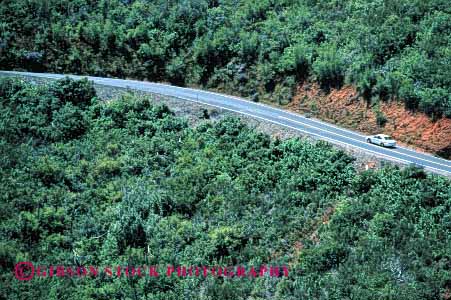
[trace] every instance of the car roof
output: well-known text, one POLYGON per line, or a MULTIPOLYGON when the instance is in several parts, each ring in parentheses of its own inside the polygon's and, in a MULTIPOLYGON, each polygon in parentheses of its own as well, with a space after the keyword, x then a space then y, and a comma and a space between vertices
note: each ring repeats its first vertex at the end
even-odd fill
POLYGON ((383 134, 377 134, 380 136, 385 138, 386 137, 391 137, 389 135, 383 134))

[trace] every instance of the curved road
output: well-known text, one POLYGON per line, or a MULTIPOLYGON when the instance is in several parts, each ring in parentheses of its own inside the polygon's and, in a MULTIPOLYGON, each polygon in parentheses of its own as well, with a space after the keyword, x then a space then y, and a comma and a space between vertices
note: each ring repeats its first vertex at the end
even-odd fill
POLYGON ((66 76, 76 79, 87 77, 90 80, 97 84, 116 87, 127 88, 179 98, 220 108, 264 120, 296 130, 319 138, 334 143, 348 145, 387 159, 397 161, 406 164, 414 164, 422 166, 432 171, 446 175, 451 175, 451 161, 435 157, 431 155, 420 153, 404 147, 398 147, 394 149, 390 149, 366 143, 364 135, 323 122, 305 117, 266 105, 252 102, 236 97, 188 88, 184 88, 156 83, 86 76, 65 75, 42 73, 16 72, 9 71, 0 71, 0 74, 12 76, 28 76, 52 79, 60 79, 66 76))

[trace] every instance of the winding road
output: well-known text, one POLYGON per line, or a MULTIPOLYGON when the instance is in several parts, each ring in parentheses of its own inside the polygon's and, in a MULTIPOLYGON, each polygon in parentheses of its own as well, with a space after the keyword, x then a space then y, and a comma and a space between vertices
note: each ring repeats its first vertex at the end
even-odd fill
POLYGON ((428 170, 446 175, 451 175, 451 161, 439 158, 410 149, 403 147, 398 147, 393 149, 385 148, 371 144, 366 143, 364 135, 323 122, 314 119, 306 118, 300 115, 266 105, 249 101, 236 97, 211 92, 156 83, 86 76, 64 75, 57 74, 39 73, 4 71, 0 71, 0 75, 17 76, 27 76, 51 79, 60 79, 68 76, 74 79, 87 78, 96 84, 115 87, 127 88, 179 98, 231 111, 287 127, 332 143, 340 144, 350 146, 381 157, 387 159, 405 164, 414 164, 422 166, 428 170))

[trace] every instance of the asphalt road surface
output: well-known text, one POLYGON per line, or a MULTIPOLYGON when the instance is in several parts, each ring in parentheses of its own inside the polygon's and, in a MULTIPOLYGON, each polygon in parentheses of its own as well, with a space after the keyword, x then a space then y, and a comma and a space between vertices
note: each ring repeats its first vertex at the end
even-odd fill
POLYGON ((0 71, 0 74, 11 75, 31 76, 45 78, 56 79, 60 79, 66 76, 77 79, 85 77, 97 84, 108 86, 126 88, 175 97, 231 111, 284 126, 319 138, 331 142, 351 146, 372 154, 391 160, 406 164, 416 164, 434 172, 441 173, 445 175, 451 175, 451 161, 439 158, 410 149, 404 147, 390 148, 385 148, 367 143, 364 135, 323 122, 305 117, 266 105, 249 101, 236 97, 205 91, 188 88, 184 88, 162 84, 129 80, 114 79, 97 77, 23 72, 0 71))

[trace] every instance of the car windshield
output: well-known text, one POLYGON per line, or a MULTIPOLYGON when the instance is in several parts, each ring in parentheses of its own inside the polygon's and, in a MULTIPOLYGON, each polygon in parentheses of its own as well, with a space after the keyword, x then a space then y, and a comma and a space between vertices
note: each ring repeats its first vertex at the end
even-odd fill
POLYGON ((385 136, 384 139, 387 140, 392 140, 394 139, 390 136, 385 136))

